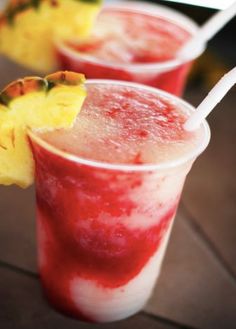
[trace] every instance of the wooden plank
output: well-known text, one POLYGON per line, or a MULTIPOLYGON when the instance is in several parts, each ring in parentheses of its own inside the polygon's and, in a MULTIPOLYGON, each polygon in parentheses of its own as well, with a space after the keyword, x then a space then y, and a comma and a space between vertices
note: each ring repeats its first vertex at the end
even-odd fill
POLYGON ((5 187, 1 186, 0 191, 0 260, 35 272, 37 268, 36 261, 36 247, 35 226, 34 203, 34 193, 33 188, 25 190, 15 187, 5 187))
MULTIPOLYGON (((212 114, 209 120, 212 132, 212 136, 210 144, 208 148, 205 152, 197 161, 192 170, 186 183, 183 195, 183 202, 190 213, 200 227, 228 264, 236 276, 236 232, 235 228, 236 212, 236 178, 235 174, 236 164, 236 131, 235 127, 236 117, 235 105, 236 101, 236 97, 235 90, 232 90, 225 99, 212 114)), ((188 95, 197 104, 203 96, 202 93, 188 95)))
POLYGON ((18 79, 27 76, 38 75, 31 71, 20 66, 9 60, 1 55, 0 60, 0 70, 1 74, 0 79, 0 88, 2 88, 4 87, 9 83, 16 79, 18 79))
POLYGON ((194 327, 205 329, 219 328, 230 329, 235 328, 236 316, 236 286, 235 282, 218 261, 198 234, 193 231, 186 218, 182 215, 177 219, 170 242, 160 278, 157 284, 153 295, 146 308, 147 312, 168 318, 180 323, 194 327))
MULTIPOLYGON (((94 324, 88 324, 64 316, 52 309, 43 298, 38 280, 1 267, 0 268, 0 328, 9 329, 51 329, 55 328, 66 329, 90 329, 94 328, 94 324)), ((146 316, 142 314, 139 314, 128 319, 114 323, 96 325, 96 328, 101 329, 109 328, 116 329, 126 329, 130 328, 141 329, 147 328, 152 329, 175 329, 176 327, 146 316)))

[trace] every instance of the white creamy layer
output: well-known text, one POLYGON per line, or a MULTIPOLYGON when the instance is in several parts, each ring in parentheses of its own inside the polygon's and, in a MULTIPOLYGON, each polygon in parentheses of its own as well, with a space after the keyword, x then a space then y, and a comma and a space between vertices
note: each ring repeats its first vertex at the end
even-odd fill
POLYGON ((129 199, 138 205, 132 212, 130 216, 119 220, 127 227, 133 229, 137 228, 140 229, 146 229, 158 224, 163 218, 173 207, 178 206, 179 198, 180 198, 185 179, 191 167, 191 163, 187 163, 187 164, 179 168, 167 171, 163 174, 153 173, 149 175, 147 174, 143 180, 142 185, 130 191, 129 199))

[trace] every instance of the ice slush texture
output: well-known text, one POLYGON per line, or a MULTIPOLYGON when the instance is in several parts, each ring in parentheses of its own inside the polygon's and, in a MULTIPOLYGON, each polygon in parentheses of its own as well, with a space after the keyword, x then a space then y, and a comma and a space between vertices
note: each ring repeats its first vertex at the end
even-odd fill
POLYGON ((112 163, 140 164, 145 163, 161 163, 167 161, 173 160, 185 154, 195 147, 199 140, 201 134, 200 130, 190 133, 184 130, 183 125, 188 116, 187 111, 169 100, 164 96, 154 97, 152 92, 123 86, 118 89, 114 86, 108 84, 104 84, 99 86, 88 86, 87 90, 88 96, 74 125, 73 129, 48 132, 43 135, 43 139, 62 150, 88 159, 112 163))
POLYGON ((182 93, 187 75, 191 66, 191 62, 167 64, 174 59, 177 52, 180 48, 189 38, 194 33, 194 29, 185 27, 179 17, 179 21, 175 19, 169 18, 167 14, 164 15, 157 5, 154 10, 149 13, 145 12, 145 8, 122 8, 122 3, 117 7, 105 7, 100 14, 95 24, 91 37, 84 41, 79 40, 75 38, 66 42, 58 44, 57 49, 57 54, 61 67, 79 72, 84 72, 87 78, 103 78, 137 82, 157 87, 177 95, 182 93), (159 67, 164 63, 168 65, 164 70, 159 67), (145 66, 137 68, 140 64, 145 66))
POLYGON ((162 62, 174 58, 177 51, 189 38, 190 34, 180 26, 173 22, 162 17, 157 17, 139 12, 135 12, 119 9, 121 10, 104 9, 98 17, 96 23, 90 36, 87 41, 80 42, 68 42, 71 47, 83 55, 87 55, 103 61, 107 61, 115 63, 151 63, 162 62))

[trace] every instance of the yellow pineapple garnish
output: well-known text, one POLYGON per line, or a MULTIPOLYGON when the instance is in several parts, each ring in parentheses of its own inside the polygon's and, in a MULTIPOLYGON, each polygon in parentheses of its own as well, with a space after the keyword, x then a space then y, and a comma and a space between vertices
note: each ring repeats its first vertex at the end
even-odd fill
POLYGON ((35 71, 42 72, 51 72, 57 69, 57 62, 54 42, 56 40, 76 38, 85 38, 89 33, 100 7, 101 0, 11 0, 2 14, 0 14, 0 52, 18 63, 35 71))
POLYGON ((46 130, 58 128, 67 128, 71 127, 81 107, 86 96, 86 92, 83 84, 85 80, 84 75, 71 72, 58 72, 47 76, 43 79, 38 77, 30 77, 14 81, 3 90, 0 94, 0 183, 5 185, 16 184, 22 187, 26 187, 32 184, 34 176, 34 163, 27 135, 27 129, 42 129, 46 130))

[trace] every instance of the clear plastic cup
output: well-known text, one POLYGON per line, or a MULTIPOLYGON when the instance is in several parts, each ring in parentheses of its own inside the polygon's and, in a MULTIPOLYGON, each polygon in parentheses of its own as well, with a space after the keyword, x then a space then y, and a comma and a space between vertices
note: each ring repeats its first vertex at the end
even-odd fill
MULTIPOLYGON (((64 313, 83 320, 94 322, 107 322, 123 319, 139 311, 148 300, 158 277, 186 176, 195 160, 203 151, 209 143, 210 135, 208 124, 204 121, 201 127, 201 134, 198 142, 191 151, 172 160, 158 164, 117 164, 89 160, 63 151, 46 142, 37 134, 30 131, 29 135, 36 165, 36 181, 38 248, 40 276, 44 290, 48 299, 53 306, 64 313)), ((124 82, 108 80, 87 80, 87 87, 105 84, 117 87, 126 86, 136 89, 141 93, 147 91, 153 93, 153 97, 163 96, 189 113, 195 110, 191 105, 176 97, 151 87, 124 82)))
MULTIPOLYGON (((96 59, 96 57, 87 56, 74 50, 63 42, 61 41, 56 44, 58 58, 61 68, 84 73, 88 79, 114 79, 135 82, 144 84, 158 88, 179 96, 183 93, 187 77, 193 62, 202 52, 205 46, 203 45, 194 51, 190 53, 188 58, 182 59, 176 58, 162 62, 152 63, 116 63, 106 60, 96 59)), ((109 9, 134 13, 140 13, 154 17, 161 17, 181 27, 190 34, 193 35, 198 32, 198 26, 188 17, 174 10, 167 7, 140 2, 121 2, 113 4, 106 4, 103 9, 109 12, 109 9)))

